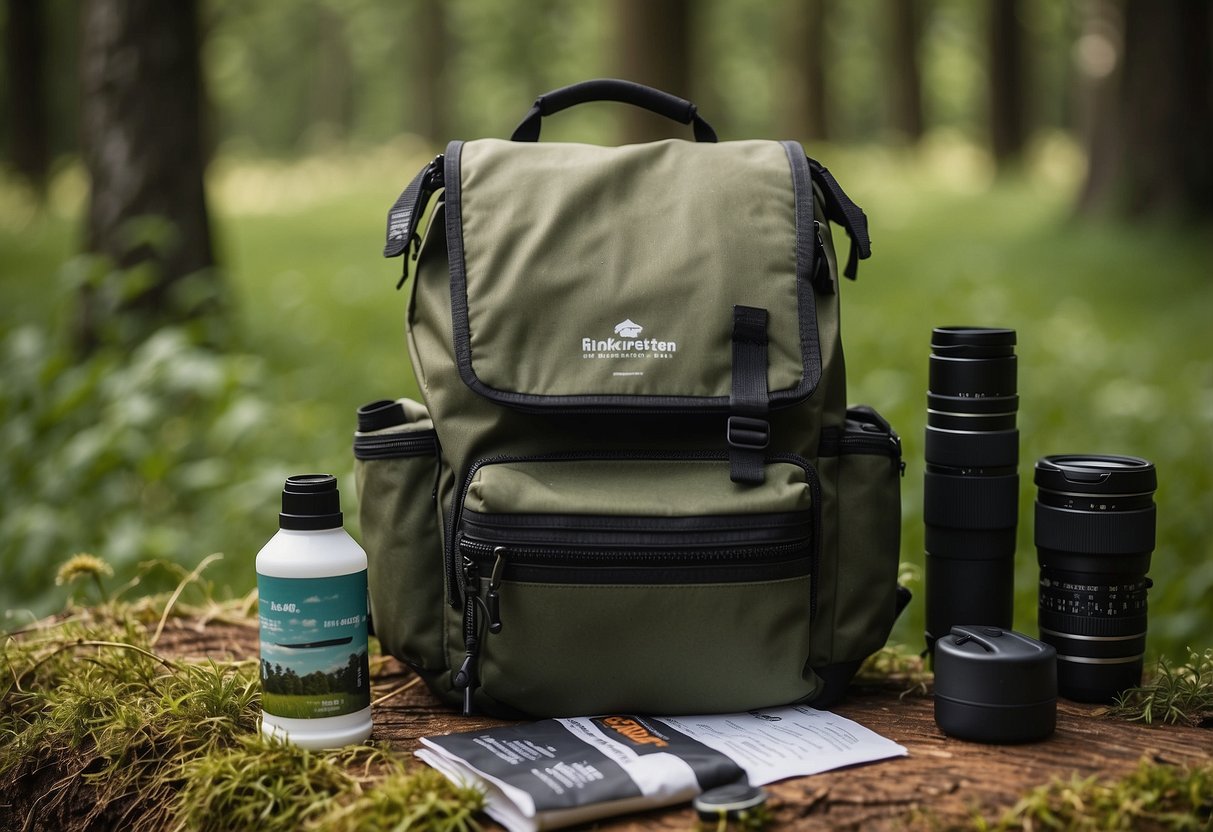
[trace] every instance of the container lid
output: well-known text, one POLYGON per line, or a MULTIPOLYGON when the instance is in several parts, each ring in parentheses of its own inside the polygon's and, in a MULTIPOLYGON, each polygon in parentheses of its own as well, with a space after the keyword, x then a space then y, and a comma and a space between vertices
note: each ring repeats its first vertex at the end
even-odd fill
POLYGON ((953 626, 949 635, 936 642, 934 654, 935 695, 966 704, 991 707, 1026 706, 1054 700, 1057 696, 1055 648, 1023 634, 997 627, 976 625, 953 626))
POLYGON ((306 474, 288 477, 282 493, 282 510, 280 514, 280 528, 292 530, 322 530, 342 527, 343 521, 336 478, 328 474, 306 474))

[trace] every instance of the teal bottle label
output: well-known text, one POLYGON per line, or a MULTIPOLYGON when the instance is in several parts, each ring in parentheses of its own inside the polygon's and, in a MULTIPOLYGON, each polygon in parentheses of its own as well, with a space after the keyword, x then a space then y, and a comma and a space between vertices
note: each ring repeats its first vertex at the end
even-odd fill
POLYGON ((336 716, 360 711, 370 705, 370 690, 367 629, 368 623, 367 574, 365 570, 351 574, 319 578, 287 578, 258 575, 261 660, 262 710, 275 716, 304 719, 336 716))

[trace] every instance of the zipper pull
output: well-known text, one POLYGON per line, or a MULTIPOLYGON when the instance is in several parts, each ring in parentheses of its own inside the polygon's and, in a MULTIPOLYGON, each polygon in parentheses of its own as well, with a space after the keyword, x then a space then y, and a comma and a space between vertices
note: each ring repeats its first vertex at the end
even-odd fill
POLYGON ((490 577, 489 590, 486 599, 486 610, 488 618, 488 629, 490 633, 495 634, 500 632, 502 628, 500 613, 499 590, 502 580, 505 563, 506 547, 499 546, 494 549, 495 560, 490 577))
POLYGON ((478 598, 478 573, 475 558, 465 553, 463 561, 464 593, 465 597, 464 626, 465 657, 454 677, 453 682, 455 689, 463 689, 463 715, 467 716, 473 713, 473 694, 477 686, 476 673, 476 662, 479 652, 478 624, 476 613, 478 598))
POLYGON ((466 651, 465 657, 454 677, 454 688, 463 690, 463 702, 462 715, 467 716, 474 715, 473 696, 478 685, 475 675, 475 667, 479 649, 478 639, 472 638, 465 643, 466 651))

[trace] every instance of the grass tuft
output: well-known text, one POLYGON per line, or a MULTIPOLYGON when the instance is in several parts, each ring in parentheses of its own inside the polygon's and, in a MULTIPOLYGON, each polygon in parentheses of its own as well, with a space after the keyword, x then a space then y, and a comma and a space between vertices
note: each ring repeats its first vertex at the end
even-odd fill
POLYGON ((890 643, 867 658, 855 676, 855 683, 885 687, 892 685, 901 688, 902 697, 910 695, 926 695, 933 680, 933 673, 928 669, 925 656, 902 644, 890 643))
POLYGON ((1111 711, 1113 715, 1148 724, 1159 722, 1170 724, 1203 725, 1213 721, 1213 647, 1201 653, 1189 649, 1188 661, 1174 668, 1165 657, 1161 657, 1149 682, 1139 687, 1129 689, 1119 696, 1111 711))
POLYGON ((1083 830, 1197 830, 1213 827, 1213 762, 1194 767, 1159 765, 1144 759, 1136 770, 1123 778, 1103 780, 1074 776, 1068 781, 1056 780, 1029 793, 994 823, 980 817, 974 817, 974 827, 981 830, 1027 830, 1050 829, 1083 830))

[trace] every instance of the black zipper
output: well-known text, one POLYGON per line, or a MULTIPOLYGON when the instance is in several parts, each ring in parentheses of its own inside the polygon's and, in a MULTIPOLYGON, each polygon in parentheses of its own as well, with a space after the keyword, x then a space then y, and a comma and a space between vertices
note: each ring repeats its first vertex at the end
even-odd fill
POLYGON ((803 576, 811 571, 810 542, 808 538, 786 544, 719 548, 687 547, 680 550, 647 550, 631 548, 588 549, 557 545, 535 546, 503 545, 472 539, 465 535, 459 542, 465 561, 475 561, 477 575, 490 575, 489 589, 484 603, 489 633, 498 633, 502 628, 499 601, 503 580, 530 583, 654 585, 770 581, 803 576))
POLYGON ((822 430, 819 447, 819 456, 834 456, 853 453, 883 455, 899 460, 902 454, 900 438, 895 434, 864 430, 860 432, 844 430, 837 426, 828 426, 822 430))
POLYGON ((436 433, 432 430, 403 432, 355 436, 353 449, 355 458, 363 460, 437 455, 438 445, 436 433))
MULTIPOLYGON (((460 576, 458 569, 459 528, 465 500, 475 475, 483 468, 490 465, 530 462, 583 461, 728 461, 728 451, 639 451, 565 452, 534 456, 502 455, 480 459, 473 463, 466 473, 461 490, 456 494, 447 529, 445 559, 449 606, 458 608, 461 599, 457 588, 460 576)), ((794 454, 780 454, 766 457, 763 463, 786 462, 798 465, 805 471, 813 505, 815 533, 821 526, 821 489, 815 468, 808 459, 794 454)), ((813 575, 816 576, 820 546, 819 534, 813 533, 813 575)), ((812 613, 816 611, 816 585, 814 581, 812 593, 812 613)))
POLYGON ((896 462, 904 476, 905 465, 902 459, 902 447, 900 437, 885 418, 869 406, 855 406, 847 409, 845 425, 832 425, 823 427, 820 435, 818 456, 834 456, 849 454, 871 454, 888 456, 896 462))
MULTIPOLYGON (((482 600, 479 595, 480 558, 464 548, 465 535, 462 530, 457 533, 465 501, 476 473, 488 465, 525 462, 642 460, 649 461, 728 461, 728 451, 620 452, 566 452, 547 455, 523 456, 500 456, 477 460, 468 470, 461 489, 455 498, 447 535, 446 566, 449 604, 457 609, 461 601, 457 587, 462 579, 463 592, 465 657, 453 680, 455 687, 464 693, 463 715, 472 714, 472 697, 477 686, 476 669, 480 640, 477 616, 478 604, 484 607, 491 624, 500 629, 497 595, 502 578, 507 547, 495 546, 501 556, 495 558, 487 597, 482 600), (457 559, 462 554, 462 570, 457 559)), ((793 453, 768 456, 763 463, 786 462, 797 465, 804 470, 813 506, 813 533, 809 541, 807 571, 810 576, 810 622, 815 618, 817 606, 817 589, 820 559, 821 489, 815 468, 809 460, 793 453)))

